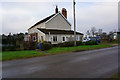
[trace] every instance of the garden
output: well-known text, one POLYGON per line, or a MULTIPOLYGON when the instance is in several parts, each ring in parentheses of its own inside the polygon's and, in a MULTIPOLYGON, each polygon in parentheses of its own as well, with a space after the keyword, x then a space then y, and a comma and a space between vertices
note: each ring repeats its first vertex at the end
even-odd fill
MULTIPOLYGON (((94 41, 90 41, 85 43, 80 42, 82 41, 77 41, 77 46, 74 46, 74 42, 68 42, 60 43, 55 45, 49 44, 51 43, 46 43, 46 42, 41 44, 42 50, 37 49, 40 47, 35 48, 32 50, 18 50, 18 51, 16 50, 12 51, 14 50, 10 51, 3 51, 2 54, 2 61, 11 60, 24 58, 28 58, 42 56, 47 56, 49 55, 60 54, 73 52, 84 51, 98 49, 110 47, 112 47, 115 45, 105 44, 100 44, 94 41), (45 54, 48 53, 50 54, 45 54)), ((36 46, 38 46, 37 44, 36 46)))

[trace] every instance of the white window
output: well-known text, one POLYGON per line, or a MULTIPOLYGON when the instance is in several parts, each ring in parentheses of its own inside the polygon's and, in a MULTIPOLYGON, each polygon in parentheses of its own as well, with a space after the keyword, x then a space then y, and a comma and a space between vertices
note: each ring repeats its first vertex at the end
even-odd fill
POLYGON ((53 36, 53 41, 56 42, 57 42, 57 36, 53 36))
POLYGON ((79 41, 79 37, 80 36, 76 35, 76 40, 79 41))
POLYGON ((36 36, 33 36, 33 40, 35 43, 36 39, 36 36))

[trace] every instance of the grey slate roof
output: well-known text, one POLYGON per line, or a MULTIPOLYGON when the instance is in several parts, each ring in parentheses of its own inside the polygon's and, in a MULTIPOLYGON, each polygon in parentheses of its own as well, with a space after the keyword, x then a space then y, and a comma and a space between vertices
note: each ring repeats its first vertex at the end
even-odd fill
MULTIPOLYGON (((74 34, 74 31, 70 30, 63 30, 51 29, 45 29, 37 28, 37 29, 46 34, 49 34, 50 31, 50 34, 74 34)), ((76 32, 76 34, 83 35, 82 33, 76 32)))

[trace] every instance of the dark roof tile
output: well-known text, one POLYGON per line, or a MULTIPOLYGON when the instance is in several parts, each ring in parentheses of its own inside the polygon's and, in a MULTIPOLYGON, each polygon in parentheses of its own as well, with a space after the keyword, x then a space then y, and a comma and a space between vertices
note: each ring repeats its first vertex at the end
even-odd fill
POLYGON ((54 16, 56 14, 53 14, 48 17, 36 23, 36 24, 29 28, 30 29, 34 27, 35 26, 39 25, 41 23, 45 22, 54 16))
MULTIPOLYGON (((50 31, 50 34, 74 34, 74 31, 70 30, 62 30, 50 29, 45 29, 37 28, 37 29, 46 34, 49 34, 50 31)), ((84 35, 82 33, 76 32, 76 34, 84 35)))

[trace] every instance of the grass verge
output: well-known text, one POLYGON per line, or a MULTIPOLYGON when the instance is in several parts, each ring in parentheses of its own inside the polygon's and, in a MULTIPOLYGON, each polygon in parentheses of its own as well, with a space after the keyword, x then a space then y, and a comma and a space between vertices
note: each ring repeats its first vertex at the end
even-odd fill
POLYGON ((120 73, 118 73, 114 75, 109 79, 107 80, 120 80, 120 73))
MULTIPOLYGON (((83 51, 87 50, 85 51, 90 50, 99 49, 104 48, 111 47, 114 45, 104 44, 100 44, 98 45, 84 45, 73 47, 56 47, 49 50, 44 51, 51 54, 48 55, 50 55, 57 54, 70 52, 77 51, 83 51)), ((3 51, 2 54, 2 61, 11 60, 16 59, 27 58, 39 56, 44 56, 49 54, 45 54, 44 52, 40 52, 35 50, 27 50, 25 51, 3 51)))
POLYGON ((2 61, 9 60, 17 59, 24 58, 28 58, 33 57, 46 55, 43 53, 38 52, 40 51, 30 50, 26 51, 28 50, 24 51, 6 51, 2 52, 2 61))
POLYGON ((73 47, 58 47, 50 49, 51 50, 46 50, 47 53, 55 54, 62 53, 71 52, 76 51, 80 51, 91 50, 104 48, 111 47, 113 47, 113 45, 104 44, 106 45, 102 44, 98 44, 100 45, 84 45, 73 47))

